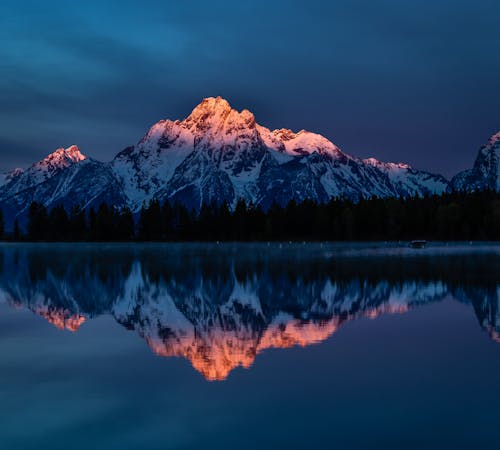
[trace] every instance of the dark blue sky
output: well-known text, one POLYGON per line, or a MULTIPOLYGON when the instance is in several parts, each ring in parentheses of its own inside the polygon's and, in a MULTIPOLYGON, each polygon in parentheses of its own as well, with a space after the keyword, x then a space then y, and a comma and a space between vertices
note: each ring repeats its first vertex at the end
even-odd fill
POLYGON ((479 146, 500 128, 500 3, 496 0, 395 0, 219 1, 215 0, 151 1, 66 1, 1 0, 0 11, 0 169, 26 165, 59 147, 77 143, 85 154, 106 161, 123 148, 136 142, 154 122, 162 118, 184 118, 203 97, 221 95, 236 107, 252 109, 260 123, 269 127, 305 128, 323 134, 351 155, 405 162, 449 175, 471 165, 479 146))

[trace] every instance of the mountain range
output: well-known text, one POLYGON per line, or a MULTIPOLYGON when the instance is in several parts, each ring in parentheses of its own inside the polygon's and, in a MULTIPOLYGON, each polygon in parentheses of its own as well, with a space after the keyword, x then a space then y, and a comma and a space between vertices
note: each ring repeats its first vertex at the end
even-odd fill
POLYGON ((292 200, 299 202, 308 199, 318 202, 327 202, 332 196, 355 200, 372 197, 401 197, 442 193, 452 189, 469 190, 493 189, 500 190, 500 133, 494 135, 480 151, 473 168, 457 175, 450 181, 443 176, 415 169, 403 163, 384 163, 373 158, 363 159, 349 156, 323 136, 303 130, 296 133, 287 129, 271 130, 258 124, 250 110, 237 111, 222 97, 204 99, 185 120, 162 120, 152 126, 138 143, 121 151, 109 162, 100 162, 81 153, 77 146, 59 149, 24 170, 16 169, 0 176, 0 205, 7 229, 12 229, 15 218, 24 223, 30 203, 35 200, 49 209, 59 204, 69 208, 75 205, 86 208, 97 207, 103 202, 120 207, 127 206, 136 214, 144 203, 154 198, 163 201, 178 202, 197 211, 204 204, 227 202, 232 208, 240 198, 266 209, 274 203, 283 205, 292 200))
POLYGON ((108 248, 81 246, 51 248, 7 247, 0 255, 0 302, 32 311, 58 328, 75 332, 88 321, 104 315, 112 318, 121 326, 136 333, 159 357, 185 357, 207 380, 224 380, 237 367, 250 367, 260 353, 272 348, 304 347, 324 341, 349 322, 364 318, 374 319, 384 314, 403 314, 421 306, 452 299, 472 306, 479 325, 495 341, 500 342, 500 285, 497 278, 500 260, 497 250, 492 249, 485 255, 484 248, 471 253, 440 252, 432 255, 415 254, 406 249, 385 249, 386 253, 356 256, 351 247, 345 254, 331 246, 323 253, 298 246, 284 248, 263 246, 209 247, 190 244, 160 249, 149 247, 131 251, 125 247, 108 248))

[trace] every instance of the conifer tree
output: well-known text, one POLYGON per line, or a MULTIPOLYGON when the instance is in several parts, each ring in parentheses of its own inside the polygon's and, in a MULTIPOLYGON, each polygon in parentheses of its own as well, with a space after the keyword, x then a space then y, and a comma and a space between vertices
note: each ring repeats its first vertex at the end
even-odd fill
POLYGON ((13 231, 13 239, 16 243, 17 242, 21 240, 21 233, 18 219, 16 218, 14 222, 13 231))
POLYGON ((4 223, 3 212, 4 211, 0 210, 0 239, 3 239, 4 237, 4 223))
POLYGON ((29 207, 28 220, 28 239, 33 241, 37 241, 46 239, 48 234, 48 220, 46 207, 42 204, 37 202, 32 202, 29 207))

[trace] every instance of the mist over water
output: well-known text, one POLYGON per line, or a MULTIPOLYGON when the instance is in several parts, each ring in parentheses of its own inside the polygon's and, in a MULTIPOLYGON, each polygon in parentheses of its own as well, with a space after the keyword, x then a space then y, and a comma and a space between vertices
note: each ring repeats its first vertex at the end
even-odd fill
POLYGON ((492 244, 436 244, 418 251, 398 244, 109 244, 3 245, 0 250, 0 398, 1 448, 68 448, 127 448, 304 448, 317 447, 368 448, 461 448, 496 443, 497 406, 500 399, 500 384, 494 375, 500 370, 500 246, 492 244))

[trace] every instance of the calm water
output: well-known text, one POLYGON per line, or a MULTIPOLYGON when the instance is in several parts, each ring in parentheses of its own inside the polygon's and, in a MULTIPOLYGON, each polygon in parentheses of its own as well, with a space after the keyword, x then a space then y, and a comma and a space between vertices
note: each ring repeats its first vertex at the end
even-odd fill
POLYGON ((420 251, 394 245, 190 245, 5 245, 0 248, 0 449, 180 449, 437 448, 498 448, 500 409, 500 249, 498 245, 435 245, 420 251))

